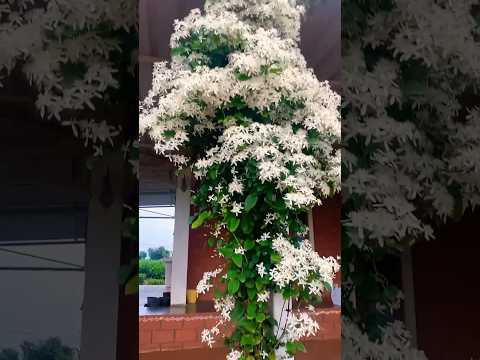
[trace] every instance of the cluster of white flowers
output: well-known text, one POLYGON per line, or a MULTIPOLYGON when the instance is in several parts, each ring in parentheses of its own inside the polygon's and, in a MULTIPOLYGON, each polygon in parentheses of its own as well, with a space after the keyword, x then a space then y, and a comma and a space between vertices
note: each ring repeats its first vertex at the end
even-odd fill
MULTIPOLYGON (((476 85, 480 76, 480 48, 475 10, 476 2, 472 0, 463 1, 431 0, 426 1, 400 0, 392 3, 392 8, 388 12, 372 3, 364 9, 365 26, 359 29, 358 20, 342 22, 343 93, 347 112, 343 122, 345 142, 342 158, 345 167, 342 195, 346 202, 359 196, 363 199, 360 205, 345 214, 344 222, 348 238, 371 262, 378 247, 385 247, 392 251, 402 251, 417 240, 433 239, 432 216, 445 220, 466 210, 480 205, 480 183, 478 173, 480 166, 480 115, 476 109, 463 102, 464 98, 479 96, 476 85), (366 54, 378 50, 379 57, 371 68, 366 54), (408 110, 400 115, 390 112, 391 108, 408 110), (363 148, 356 147, 362 142, 363 148)), ((381 330, 380 341, 373 343, 354 322, 346 320, 342 327, 343 344, 342 348, 345 359, 425 359, 424 355, 411 348, 406 331, 396 321, 381 330)), ((348 275, 342 285, 348 286, 351 293, 356 293, 358 284, 348 275)), ((379 312, 391 311, 398 301, 388 299, 388 306, 376 304, 379 312)), ((350 275, 355 273, 355 264, 351 263, 350 275)))
POLYGON ((243 185, 235 176, 234 180, 229 184, 228 190, 229 188, 229 193, 233 195, 234 193, 242 194, 244 189, 243 185))
MULTIPOLYGON (((54 118, 64 124, 70 126, 88 142, 93 142, 96 155, 102 153, 103 142, 110 141, 120 133, 116 126, 104 126, 102 122, 96 122, 80 117, 72 118, 71 113, 67 118, 66 113, 94 110, 94 100, 103 98, 107 90, 118 87, 118 82, 114 76, 117 69, 110 59, 112 53, 119 50, 119 39, 104 37, 97 29, 103 24, 108 24, 113 31, 123 29, 131 32, 136 26, 136 3, 126 0, 114 2, 105 0, 80 0, 73 3, 66 0, 38 2, 27 0, 18 1, 2 0, 0 5, 2 20, 0 27, 0 42, 2 46, 0 57, 0 81, 18 67, 38 92, 36 105, 42 117, 54 118), (70 81, 66 74, 71 64, 78 65, 78 70, 72 69, 75 74, 70 81)), ((132 55, 132 65, 135 60, 132 55)))
POLYGON ((280 263, 274 265, 270 271, 270 275, 275 284, 282 288, 295 283, 313 293, 319 294, 323 289, 322 283, 326 283, 332 286, 335 274, 340 270, 340 266, 337 260, 333 257, 320 257, 312 248, 310 242, 306 240, 302 242, 298 248, 291 243, 282 235, 278 235, 273 241, 273 248, 281 257, 280 263))
POLYGON ((300 131, 294 132, 290 125, 284 126, 268 124, 252 123, 249 127, 237 126, 231 127, 225 130, 220 140, 220 146, 215 147, 208 151, 206 158, 199 160, 195 165, 195 176, 204 177, 211 165, 230 162, 233 166, 248 159, 254 159, 258 162, 259 178, 262 182, 275 182, 280 190, 285 191, 285 199, 288 207, 306 207, 321 203, 315 189, 319 192, 321 196, 329 196, 332 188, 338 190, 340 183, 340 153, 332 157, 332 146, 326 141, 321 145, 322 150, 317 152, 316 156, 306 155, 304 151, 310 147, 306 131, 300 131), (296 167, 293 174, 291 168, 292 164, 296 167))
POLYGON ((209 291, 213 286, 210 282, 212 278, 214 278, 220 274, 223 270, 222 268, 218 268, 213 271, 205 272, 203 275, 202 279, 198 282, 197 287, 197 291, 199 294, 203 294, 209 291))
POLYGON ((239 360, 242 356, 242 352, 241 352, 237 350, 232 350, 232 351, 228 353, 226 359, 229 360, 239 360))
POLYGON ((297 313, 290 313, 285 326, 285 334, 287 341, 297 341, 308 336, 314 336, 320 328, 318 324, 308 313, 304 312, 297 313))
POLYGON ((305 10, 303 6, 297 5, 298 1, 293 0, 209 0, 206 4, 206 10, 211 13, 220 14, 227 12, 233 12, 244 22, 256 28, 276 29, 280 31, 283 37, 287 38, 298 39, 300 31, 300 20, 305 10))
MULTIPOLYGON (((185 19, 176 23, 175 32, 172 37, 172 47, 177 47, 192 36, 200 36, 200 43, 208 36, 219 35, 242 44, 241 48, 232 50, 225 67, 190 66, 191 56, 199 56, 194 51, 189 57, 175 56, 170 68, 166 63, 156 64, 153 73, 153 87, 140 106, 140 133, 146 133, 154 140, 156 152, 166 156, 179 166, 192 165, 182 152, 192 136, 199 136, 213 130, 222 130, 223 135, 205 157, 194 163, 195 175, 201 178, 214 163, 228 162, 233 165, 250 158, 257 159, 261 181, 277 182, 281 189, 289 189, 284 198, 290 207, 307 207, 318 203, 320 198, 340 189, 340 152, 333 149, 333 144, 340 141, 340 96, 330 89, 328 82, 319 82, 312 70, 308 68, 298 46, 297 39, 301 9, 287 0, 263 0, 259 2, 247 0, 234 1, 207 2, 205 15, 196 9, 185 19), (215 122, 215 117, 219 109, 227 108, 234 99, 242 99, 247 107, 260 113, 267 112, 272 124, 254 123, 252 119, 232 117, 223 123, 215 122), (317 137, 311 142, 309 131, 316 131, 317 137), (289 163, 294 165, 294 172, 287 170, 289 163), (241 125, 239 121, 250 123, 249 127, 241 125), (286 103, 292 106, 291 111, 286 111, 286 103), (292 125, 299 126, 300 130, 293 130, 292 125), (287 35, 291 30, 294 34, 287 35)), ((243 192, 243 178, 237 176, 228 188, 231 195, 243 192)))
POLYGON ((368 359, 377 360, 389 359, 394 360, 428 360, 423 352, 413 348, 410 340, 411 336, 406 330, 401 322, 396 321, 383 328, 384 332, 383 338, 381 342, 372 342, 366 334, 352 322, 344 317, 342 323, 342 358, 346 360, 368 359))
POLYGON ((230 295, 226 295, 226 296, 220 299, 215 299, 214 303, 214 307, 216 311, 220 314, 222 323, 230 321, 230 314, 233 309, 235 305, 235 299, 230 295))

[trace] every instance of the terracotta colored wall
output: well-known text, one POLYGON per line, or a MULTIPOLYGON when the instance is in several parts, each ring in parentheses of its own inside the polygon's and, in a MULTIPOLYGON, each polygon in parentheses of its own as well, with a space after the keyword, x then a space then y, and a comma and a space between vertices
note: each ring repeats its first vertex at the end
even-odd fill
MULTIPOLYGON (((216 313, 209 313, 205 314, 196 314, 161 316, 142 316, 139 320, 139 339, 141 359, 170 359, 170 357, 163 357, 166 351, 175 353, 182 350, 199 349, 207 349, 206 345, 201 343, 200 338, 201 331, 205 328, 209 328, 215 325, 218 319, 216 313)), ((318 309, 316 315, 316 319, 321 326, 321 329, 316 336, 308 339, 312 344, 313 349, 318 349, 319 352, 313 351, 309 352, 308 356, 302 356, 301 359, 318 359, 317 355, 321 354, 323 359, 339 359, 339 346, 341 330, 340 319, 340 308, 336 307, 327 309, 318 309)), ((221 340, 215 343, 214 348, 224 348, 221 340)), ((185 357, 182 359, 190 359, 190 357, 185 357)), ((216 354, 216 352, 212 352, 211 355, 216 354)))
MULTIPOLYGON (((322 205, 313 209, 313 215, 315 246, 315 250, 322 256, 341 256, 341 228, 340 224, 341 218, 341 195, 338 195, 332 198, 324 200, 322 205)), ((324 295, 324 304, 329 306, 333 305, 331 299, 330 292, 324 295)), ((341 272, 339 272, 334 280, 334 281, 337 286, 341 286, 341 272)))
POLYGON ((480 350, 478 325, 480 321, 480 313, 478 309, 480 302, 480 288, 478 284, 478 256, 479 252, 478 237, 480 211, 465 217, 461 222, 451 223, 440 230, 435 240, 416 245, 412 251, 416 307, 417 336, 419 348, 425 352, 429 360, 448 360, 452 359, 467 360, 480 358, 480 350))
MULTIPOLYGON (((214 253, 213 249, 208 246, 208 236, 209 232, 206 228, 190 229, 189 248, 189 253, 187 277, 187 289, 195 289, 199 281, 203 276, 204 272, 213 270, 219 267, 224 267, 224 260, 214 253)), ((206 294, 199 295, 199 300, 213 300, 213 292, 211 291, 206 294)), ((213 281, 213 283, 216 288, 221 287, 219 280, 220 276, 213 281)))

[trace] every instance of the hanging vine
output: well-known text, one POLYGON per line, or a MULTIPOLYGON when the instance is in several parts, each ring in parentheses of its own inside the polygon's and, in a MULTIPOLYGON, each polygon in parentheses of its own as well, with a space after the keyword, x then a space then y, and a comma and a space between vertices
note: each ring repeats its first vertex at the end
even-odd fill
POLYGON ((330 290, 335 273, 340 269, 336 258, 321 258, 306 239, 308 228, 303 221, 309 209, 321 203, 321 199, 337 193, 340 187, 340 151, 335 148, 340 141, 340 98, 329 86, 328 82, 320 82, 308 67, 298 47, 300 22, 304 8, 294 1, 282 0, 240 0, 206 1, 204 14, 196 8, 183 20, 175 22, 175 30, 171 38, 172 63, 158 63, 154 66, 152 89, 140 105, 140 131, 154 140, 157 153, 168 158, 181 169, 191 168, 199 184, 192 200, 198 209, 191 228, 197 228, 208 223, 212 231, 208 243, 225 259, 226 267, 205 273, 197 288, 200 293, 213 289, 212 279, 220 274, 226 290, 215 289, 215 308, 221 315, 217 325, 202 332, 202 340, 211 346, 229 322, 233 322, 234 332, 224 340, 230 349, 228 360, 276 359, 279 347, 285 347, 289 356, 305 349, 300 339, 318 332, 319 324, 312 318, 313 304, 319 303, 324 292, 330 290), (284 326, 280 329, 270 310, 269 301, 273 293, 281 293, 287 306, 293 307, 284 326))

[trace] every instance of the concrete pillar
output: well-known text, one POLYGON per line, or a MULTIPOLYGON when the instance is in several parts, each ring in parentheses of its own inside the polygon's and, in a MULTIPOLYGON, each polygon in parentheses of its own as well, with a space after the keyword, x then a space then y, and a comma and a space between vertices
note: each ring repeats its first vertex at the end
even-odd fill
POLYGON ((190 208, 191 197, 190 190, 190 177, 187 175, 177 176, 177 183, 175 211, 174 240, 172 262, 171 291, 171 305, 186 305, 187 272, 188 264, 188 247, 190 224, 189 226, 190 208))
MULTIPOLYGON (((287 309, 292 308, 292 304, 291 300, 285 301, 280 293, 274 293, 272 297, 272 313, 275 319, 278 323, 278 327, 274 330, 276 334, 278 329, 281 329, 278 332, 279 336, 281 336, 282 329, 283 329, 286 323, 288 315, 287 309)), ((287 353, 285 347, 280 347, 276 352, 277 359, 285 359, 294 360, 294 357, 290 357, 287 353)))
POLYGON ((119 272, 120 264, 123 197, 122 195, 123 161, 120 153, 111 153, 93 161, 91 175, 91 191, 85 252, 85 284, 82 323, 82 329, 80 355, 81 360, 101 359, 106 360, 116 360, 118 303, 119 295, 119 272))

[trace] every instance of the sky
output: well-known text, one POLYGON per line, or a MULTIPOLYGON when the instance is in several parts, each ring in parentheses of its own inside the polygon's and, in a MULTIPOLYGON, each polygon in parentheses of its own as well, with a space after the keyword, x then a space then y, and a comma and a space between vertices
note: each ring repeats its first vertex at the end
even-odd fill
MULTIPOLYGON (((1 296, 0 317, 0 350, 9 347, 16 347, 25 340, 32 341, 44 340, 49 337, 60 337, 64 344, 76 348, 80 346, 81 325, 84 278, 84 272, 19 271, 1 270, 0 275, 0 292, 1 296)), ((69 262, 83 266, 85 253, 83 244, 69 245, 18 246, 1 247, 10 250, 46 257, 69 262)), ((38 259, 0 251, 0 264, 5 267, 10 266, 14 267, 25 266, 29 267, 62 266, 38 259)))
MULTIPOLYGON (((162 246, 171 251, 173 250, 174 219, 163 219, 139 218, 139 251, 147 251, 148 249, 162 246)), ((175 212, 175 207, 159 207, 157 208, 139 209, 140 217, 149 216, 160 216, 157 213, 174 216, 175 212)))

